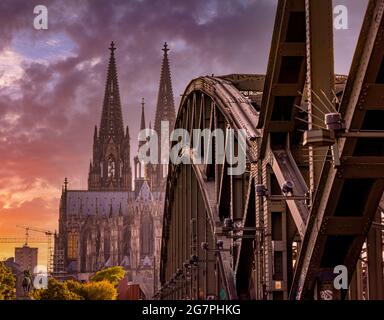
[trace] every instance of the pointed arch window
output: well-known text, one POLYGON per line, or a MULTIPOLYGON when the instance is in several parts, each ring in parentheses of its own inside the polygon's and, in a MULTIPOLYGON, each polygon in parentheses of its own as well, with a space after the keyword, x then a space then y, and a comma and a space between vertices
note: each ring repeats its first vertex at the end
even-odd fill
POLYGON ((166 178, 168 174, 168 166, 164 165, 162 165, 162 170, 161 168, 162 174, 162 178, 166 178))
POLYGON ((111 154, 108 159, 108 178, 114 178, 115 176, 116 170, 116 166, 114 158, 111 154))
POLYGON ((111 240, 110 242, 111 233, 109 229, 105 229, 104 232, 104 258, 105 262, 107 262, 110 256, 111 250, 111 240))
POLYGON ((153 254, 153 222, 152 217, 148 214, 142 217, 142 218, 140 230, 140 238, 141 256, 145 256, 147 255, 149 256, 153 254))
POLYGON ((67 253, 68 259, 77 259, 78 249, 78 234, 75 232, 69 232, 68 235, 67 249, 67 253))

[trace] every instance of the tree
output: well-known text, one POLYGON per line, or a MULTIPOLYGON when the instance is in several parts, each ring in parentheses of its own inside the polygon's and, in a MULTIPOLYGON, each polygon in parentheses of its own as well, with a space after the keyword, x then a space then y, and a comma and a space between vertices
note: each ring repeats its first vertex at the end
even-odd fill
POLYGON ((116 300, 117 296, 117 291, 114 285, 110 282, 106 280, 102 280, 104 281, 97 281, 85 283, 83 286, 83 291, 85 295, 84 296, 85 300, 116 300))
POLYGON ((10 269, 6 266, 4 262, 0 262, 0 300, 12 300, 16 298, 15 291, 16 293, 15 286, 15 278, 12 273, 10 269))
POLYGON ((60 282, 53 278, 48 280, 48 289, 41 289, 32 291, 32 296, 37 300, 83 300, 83 298, 78 294, 68 289, 66 282, 60 282))
POLYGON ((62 282, 57 281, 57 280, 53 278, 48 281, 48 289, 41 289, 32 291, 32 296, 37 300, 115 300, 117 297, 117 290, 114 285, 110 282, 106 280, 98 281, 93 281, 84 284, 73 280, 69 280, 62 282))
POLYGON ((119 266, 114 266, 116 267, 112 267, 101 270, 97 272, 96 273, 91 279, 91 281, 96 281, 96 282, 105 280, 109 282, 114 286, 116 287, 120 281, 125 275, 125 271, 124 271, 123 267, 119 266))
POLYGON ((65 282, 65 286, 66 284, 68 290, 76 294, 82 298, 83 299, 85 299, 86 295, 86 292, 85 292, 83 283, 80 282, 75 280, 68 280, 66 281, 65 282))
POLYGON ((92 277, 90 282, 84 284, 74 280, 69 280, 62 282, 60 282, 53 278, 48 280, 48 289, 33 290, 32 295, 36 300, 115 300, 117 297, 117 290, 116 288, 120 280, 124 277, 125 273, 124 269, 119 266, 109 268, 99 271, 92 277))

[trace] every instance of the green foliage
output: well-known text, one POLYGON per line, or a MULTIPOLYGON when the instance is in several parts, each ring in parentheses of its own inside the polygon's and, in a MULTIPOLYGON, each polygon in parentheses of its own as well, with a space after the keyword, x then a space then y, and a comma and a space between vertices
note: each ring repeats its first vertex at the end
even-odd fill
POLYGON ((125 273, 124 268, 120 266, 117 266, 113 267, 107 268, 97 272, 96 273, 91 279, 91 281, 103 281, 105 280, 111 283, 112 285, 117 286, 120 280, 124 277, 125 273))
POLYGON ((50 279, 48 283, 48 289, 32 290, 32 297, 37 300, 115 300, 117 297, 117 290, 113 284, 106 280, 98 281, 92 281, 88 283, 81 283, 77 281, 71 280, 60 282, 55 279, 50 279))
POLYGON ((65 283, 67 287, 68 290, 76 294, 82 298, 83 299, 85 299, 86 294, 84 288, 84 284, 81 283, 81 282, 73 280, 66 280, 65 283))
POLYGON ((117 297, 117 290, 116 288, 120 280, 124 277, 125 273, 124 269, 119 266, 109 268, 99 271, 92 277, 90 282, 84 284, 80 282, 72 280, 68 280, 63 282, 60 282, 55 279, 49 279, 48 284, 48 288, 46 289, 33 290, 31 294, 34 299, 39 300, 115 300, 117 297))
POLYGON ((85 293, 84 298, 87 300, 116 300, 117 296, 117 291, 114 285, 108 281, 104 280, 102 281, 98 281, 86 283, 83 285, 84 295, 85 293))
POLYGON ((83 298, 79 295, 69 289, 66 282, 60 282, 53 278, 48 280, 48 288, 46 289, 33 290, 31 294, 35 300, 82 300, 83 298))
POLYGON ((15 291, 16 293, 15 286, 15 279, 10 269, 2 262, 0 262, 0 300, 12 300, 16 298, 15 291))

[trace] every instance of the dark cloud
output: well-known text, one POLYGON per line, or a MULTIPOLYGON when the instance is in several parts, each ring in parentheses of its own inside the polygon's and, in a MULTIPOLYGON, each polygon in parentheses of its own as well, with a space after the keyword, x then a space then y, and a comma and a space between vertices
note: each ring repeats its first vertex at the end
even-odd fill
POLYGON ((37 61, 24 66, 24 77, 17 83, 23 95, 15 101, 4 95, 0 96, 1 113, 15 112, 21 116, 16 123, 6 129, 7 142, 0 145, 0 151, 9 150, 7 158, 13 164, 9 166, 13 174, 19 173, 32 174, 57 184, 64 174, 82 176, 84 183, 91 149, 93 126, 99 124, 107 61, 109 53, 107 49, 111 40, 115 41, 118 47, 117 56, 119 79, 125 120, 130 128, 132 139, 132 154, 136 150, 137 120, 140 98, 145 96, 147 103, 147 120, 152 120, 155 110, 163 41, 169 41, 172 50, 170 56, 176 102, 189 80, 202 74, 237 72, 259 72, 265 69, 276 1, 234 1, 228 0, 204 1, 83 1, 50 1, 46 3, 49 11, 49 31, 33 31, 33 2, 21 1, 3 1, 1 5, 3 31, 9 47, 20 32, 32 35, 31 42, 52 39, 64 34, 74 45, 72 56, 56 62, 37 61), (80 64, 97 58, 101 61, 93 66, 90 62, 79 69, 80 64), (18 160, 20 156, 28 160, 28 165, 18 160))
MULTIPOLYGON (((103 1, 99 0, 77 1, 73 0, 57 1, 1 0, 0 5, 0 54, 6 47, 26 58, 23 63, 24 75, 9 88, 0 88, 0 153, 2 157, 2 167, 0 173, 0 188, 17 175, 24 183, 25 192, 39 178, 59 188, 65 175, 72 181, 78 178, 77 187, 86 187, 88 165, 91 155, 93 129, 95 124, 99 125, 104 91, 107 64, 109 56, 108 46, 111 40, 116 41, 118 49, 116 53, 121 94, 125 124, 129 125, 131 136, 131 157, 137 149, 138 120, 141 97, 146 99, 146 119, 152 123, 155 110, 162 54, 161 47, 166 40, 170 45, 170 61, 176 106, 185 87, 192 78, 207 74, 246 73, 262 73, 266 70, 277 0, 121 0, 103 1), (46 4, 49 11, 49 30, 39 31, 33 29, 33 7, 38 4, 46 4), (8 90, 15 90, 21 94, 12 97, 8 90), (17 119, 10 121, 10 114, 17 114, 17 119), (58 40, 58 44, 47 44, 51 40, 58 40)), ((347 5, 350 10, 351 30, 335 33, 336 40, 340 40, 346 53, 336 44, 337 59, 345 70, 349 64, 340 57, 353 55, 354 42, 363 17, 360 0, 334 1, 347 5)), ((36 213, 41 202, 34 202, 36 213)), ((4 75, 4 70, 0 70, 0 75, 4 75)))

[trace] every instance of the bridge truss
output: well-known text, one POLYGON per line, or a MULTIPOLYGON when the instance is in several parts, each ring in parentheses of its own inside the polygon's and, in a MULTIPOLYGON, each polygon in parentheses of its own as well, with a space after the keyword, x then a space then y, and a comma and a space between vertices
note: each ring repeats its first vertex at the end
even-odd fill
MULTIPOLYGON (((235 131, 234 151, 239 154, 239 129, 246 130, 246 172, 240 175, 228 175, 229 163, 217 161, 212 164, 200 164, 192 160, 192 164, 169 164, 164 213, 160 278, 162 286, 154 297, 161 299, 328 299, 360 298, 384 299, 382 224, 383 204, 379 205, 384 189, 384 0, 370 0, 367 9, 349 76, 334 76, 332 0, 279 0, 268 66, 267 75, 230 75, 218 77, 202 77, 192 80, 185 90, 179 109, 175 127, 188 130, 192 136, 192 129, 222 129, 228 142, 228 128, 235 131), (340 265, 347 267, 349 290, 336 290, 333 284, 335 267, 340 265), (368 263, 368 268, 364 269, 362 262, 368 263)), ((202 143, 205 154, 215 160, 222 159, 224 155, 216 144, 216 139, 211 137, 207 146, 202 143)))

